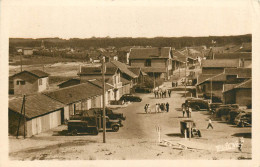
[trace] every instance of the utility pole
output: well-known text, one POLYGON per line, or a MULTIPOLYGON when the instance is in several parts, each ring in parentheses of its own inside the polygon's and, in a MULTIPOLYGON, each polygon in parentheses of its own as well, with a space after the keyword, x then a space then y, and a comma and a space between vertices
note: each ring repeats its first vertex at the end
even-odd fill
MULTIPOLYGON (((187 62, 187 58, 186 56, 185 63, 185 99, 186 97, 186 78, 187 80, 186 75, 187 62)), ((187 46, 186 49, 187 51, 187 46)), ((187 54, 188 56, 188 51, 187 54)))
POLYGON ((24 109, 25 100, 25 96, 24 94, 23 98, 21 110, 21 116, 19 117, 19 121, 18 125, 16 138, 18 139, 19 134, 19 130, 21 121, 22 113, 24 109))
POLYGON ((102 68, 101 66, 102 70, 102 74, 103 90, 103 143, 106 143, 106 119, 105 104, 105 71, 106 73, 105 69, 106 70, 104 62, 105 60, 103 56, 102 59, 102 68))
POLYGON ((26 98, 24 94, 24 108, 23 106, 24 112, 24 140, 26 136, 26 123, 25 110, 25 104, 26 98))
POLYGON ((155 75, 153 71, 153 74, 154 86, 153 86, 155 90, 155 75))
POLYGON ((20 67, 22 73, 22 52, 20 52, 20 67))
POLYGON ((212 76, 210 81, 211 85, 211 104, 212 102, 212 76))

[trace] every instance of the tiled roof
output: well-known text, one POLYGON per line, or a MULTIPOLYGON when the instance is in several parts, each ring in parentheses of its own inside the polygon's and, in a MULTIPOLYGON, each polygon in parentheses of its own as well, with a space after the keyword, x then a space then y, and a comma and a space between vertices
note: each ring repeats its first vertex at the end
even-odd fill
MULTIPOLYGON (((86 81, 88 82, 103 89, 103 84, 101 80, 93 79, 94 80, 90 80, 86 81)), ((106 83, 105 88, 107 90, 114 88, 113 87, 106 83)))
MULTIPOLYGON (((102 75, 101 70, 101 66, 99 67, 83 67, 81 68, 81 72, 77 74, 82 75, 102 75)), ((107 65, 106 69, 106 73, 104 74, 109 75, 114 75, 116 72, 118 68, 116 67, 108 67, 107 65)))
POLYGON ((187 57, 182 53, 176 50, 172 50, 173 58, 175 60, 185 63, 187 61, 187 57))
POLYGON ((148 67, 142 67, 142 69, 141 70, 146 73, 152 72, 159 73, 165 73, 166 71, 166 69, 164 68, 148 67))
POLYGON ((218 59, 216 60, 203 60, 202 63, 202 68, 218 68, 233 67, 239 67, 239 60, 237 59, 218 59))
POLYGON ((57 86, 61 86, 72 81, 77 81, 79 85, 80 81, 80 78, 73 78, 62 82, 57 85, 57 86))
POLYGON ((252 79, 248 79, 250 80, 247 80, 241 83, 237 84, 225 84, 224 87, 224 91, 222 92, 227 92, 234 89, 251 89, 252 87, 252 79))
MULTIPOLYGON (((26 96, 25 107, 25 116, 30 119, 31 118, 35 117, 51 112, 59 109, 64 107, 65 106, 61 103, 46 96, 42 94, 36 94, 34 95, 30 95, 26 96)), ((21 108, 23 99, 22 97, 14 99, 10 100, 9 101, 9 109, 10 109, 15 112, 20 113, 21 108)))
POLYGON ((46 95, 52 98, 65 104, 68 104, 76 102, 84 99, 88 99, 95 96, 100 95, 102 95, 102 89, 99 87, 92 84, 88 82, 84 83, 68 87, 56 90, 45 92, 43 93, 46 95))
POLYGON ((137 78, 139 76, 137 75, 127 68, 129 68, 129 66, 125 64, 118 61, 114 61, 116 60, 110 62, 117 67, 118 69, 119 67, 119 70, 123 73, 124 73, 133 78, 137 78))
POLYGON ((23 71, 13 75, 12 77, 15 77, 21 74, 26 73, 27 73, 34 76, 35 77, 39 78, 43 78, 49 76, 49 74, 44 72, 40 70, 33 70, 27 71, 29 70, 25 70, 23 71))
POLYGON ((226 75, 237 75, 238 78, 251 78, 252 76, 252 69, 250 68, 225 68, 224 72, 225 72, 226 75))
POLYGON ((198 83, 197 85, 199 85, 207 81, 211 81, 211 80, 216 82, 217 81, 226 81, 226 75, 223 73, 221 73, 216 75, 214 74, 215 75, 207 74, 203 74, 198 76, 198 80, 197 84, 198 83))
POLYGON ((171 49, 170 47, 162 47, 160 48, 132 48, 130 52, 129 59, 148 59, 161 58, 168 59, 169 57, 169 56, 171 49))
POLYGON ((236 52, 234 53, 218 53, 214 54, 214 59, 252 59, 252 53, 248 52, 236 52))

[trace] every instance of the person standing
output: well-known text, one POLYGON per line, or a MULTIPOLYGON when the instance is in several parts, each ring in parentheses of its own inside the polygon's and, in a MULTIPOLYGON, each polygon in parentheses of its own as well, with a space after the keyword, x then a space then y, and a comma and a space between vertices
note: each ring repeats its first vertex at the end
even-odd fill
POLYGON ((159 105, 160 104, 156 103, 155 108, 155 113, 159 113, 159 105))
POLYGON ((147 107, 148 107, 146 103, 144 108, 145 112, 146 114, 147 112, 147 107))
POLYGON ((151 113, 151 111, 150 104, 147 104, 147 112, 150 113, 151 113))
POLYGON ((171 96, 171 90, 168 90, 168 94, 170 98, 171 96))
POLYGON ((154 95, 156 99, 156 90, 154 90, 154 95))
POLYGON ((186 109, 186 113, 188 119, 189 117, 189 107, 188 106, 184 109, 186 109))
POLYGON ((208 125, 207 130, 210 126, 213 130, 212 122, 210 118, 209 118, 208 123, 208 125))
POLYGON ((189 111, 189 117, 191 118, 192 109, 189 105, 188 109, 189 111))
POLYGON ((242 147, 244 142, 244 138, 242 137, 240 137, 238 143, 238 149, 241 153, 242 151, 242 147))
POLYGON ((185 116, 185 107, 182 107, 183 117, 185 116))
POLYGON ((167 101, 166 106, 166 110, 168 114, 169 111, 169 103, 167 101))

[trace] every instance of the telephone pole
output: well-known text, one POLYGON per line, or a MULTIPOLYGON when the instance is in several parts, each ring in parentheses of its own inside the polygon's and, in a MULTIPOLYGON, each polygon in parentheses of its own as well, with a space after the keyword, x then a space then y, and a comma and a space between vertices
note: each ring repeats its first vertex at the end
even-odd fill
POLYGON ((102 74, 103 90, 103 143, 106 143, 106 119, 105 104, 105 74, 106 70, 105 72, 106 69, 104 61, 105 61, 104 57, 102 57, 102 68, 101 66, 102 70, 102 74))

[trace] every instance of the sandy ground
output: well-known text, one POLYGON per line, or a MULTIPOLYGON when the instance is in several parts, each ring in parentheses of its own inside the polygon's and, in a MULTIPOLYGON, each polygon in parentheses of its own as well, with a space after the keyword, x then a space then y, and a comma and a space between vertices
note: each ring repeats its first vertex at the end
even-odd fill
POLYGON ((72 136, 59 135, 58 131, 66 130, 67 126, 63 125, 52 130, 27 139, 16 139, 13 137, 9 137, 10 144, 9 147, 9 155, 12 160, 90 160, 119 160, 160 159, 209 159, 213 160, 224 159, 250 159, 252 155, 251 152, 251 127, 241 128, 221 122, 213 121, 214 129, 206 129, 207 125, 207 118, 210 116, 207 111, 193 112, 192 119, 197 123, 197 127, 201 130, 202 134, 201 138, 184 139, 180 134, 180 121, 187 118, 182 118, 182 113, 179 108, 184 101, 183 92, 179 91, 174 91, 171 98, 155 99, 152 94, 137 94, 144 99, 139 103, 132 103, 125 107, 116 110, 114 111, 123 113, 127 118, 122 128, 117 132, 106 132, 106 141, 105 145, 102 141, 103 139, 102 132, 97 136, 88 135, 72 136), (144 104, 148 103, 152 105, 152 111, 154 111, 154 105, 159 102, 169 102, 170 106, 170 113, 144 114, 144 104), (244 136, 245 141, 242 152, 239 152, 237 148, 219 152, 217 151, 216 146, 237 142, 240 136, 244 136), (175 145, 178 143, 193 149, 185 149, 162 145, 158 145, 158 134, 156 131, 156 126, 161 126, 161 139, 166 140, 175 145))

